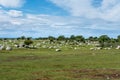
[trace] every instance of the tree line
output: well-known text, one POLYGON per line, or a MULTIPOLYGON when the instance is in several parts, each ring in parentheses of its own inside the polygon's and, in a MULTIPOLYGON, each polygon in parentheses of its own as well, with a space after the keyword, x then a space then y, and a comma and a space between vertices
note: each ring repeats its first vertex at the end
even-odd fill
POLYGON ((66 41, 75 42, 73 41, 85 43, 88 42, 96 42, 94 41, 99 42, 100 46, 103 47, 108 47, 113 46, 120 45, 120 35, 117 36, 117 38, 111 38, 107 35, 102 35, 98 37, 95 37, 91 36, 87 38, 83 37, 85 36, 80 35, 74 36, 76 35, 71 35, 70 37, 66 37, 63 35, 61 35, 57 37, 52 36, 44 37, 35 38, 22 36, 17 38, 0 38, 0 40, 14 39, 13 40, 15 39, 20 40, 25 40, 25 42, 26 44, 33 43, 32 40, 49 40, 50 42, 57 41, 66 41))
POLYGON ((111 38, 107 35, 102 35, 98 37, 91 36, 87 38, 83 37, 85 36, 80 35, 74 36, 76 35, 71 35, 70 37, 66 37, 63 35, 61 35, 57 37, 52 36, 44 37, 35 38, 22 36, 17 38, 0 38, 0 40, 15 40, 13 39, 22 40, 32 40, 30 39, 35 40, 48 40, 52 41, 56 40, 61 41, 66 41, 64 40, 68 41, 66 40, 73 41, 83 42, 88 41, 99 41, 100 43, 109 42, 115 43, 116 42, 120 42, 120 35, 117 36, 117 38, 111 38))
POLYGON ((76 35, 71 35, 70 37, 66 37, 63 35, 58 36, 57 38, 52 36, 44 37, 36 38, 36 40, 46 40, 47 39, 51 41, 57 40, 60 41, 66 41, 64 40, 68 41, 66 40, 73 41, 83 42, 90 41, 99 41, 100 43, 109 42, 107 43, 113 42, 111 43, 120 42, 120 35, 117 36, 117 38, 111 38, 107 35, 102 35, 98 37, 95 37, 91 36, 87 38, 83 37, 85 36, 80 35, 74 36, 76 35))
MULTIPOLYGON (((50 42, 59 41, 63 41, 76 42, 74 41, 83 43, 90 42, 98 42, 100 45, 100 47, 112 47, 110 46, 117 47, 115 46, 120 45, 120 35, 117 36, 117 38, 111 38, 107 35, 102 35, 98 37, 95 37, 91 36, 87 38, 83 37, 85 36, 80 35, 74 36, 76 35, 71 35, 70 37, 66 37, 63 35, 61 35, 57 37, 51 36, 45 37, 35 38, 35 40, 49 40, 50 42)), ((23 35, 20 39, 27 39, 27 41, 31 42, 29 40, 33 39, 32 38, 32 37, 25 38, 23 35)))

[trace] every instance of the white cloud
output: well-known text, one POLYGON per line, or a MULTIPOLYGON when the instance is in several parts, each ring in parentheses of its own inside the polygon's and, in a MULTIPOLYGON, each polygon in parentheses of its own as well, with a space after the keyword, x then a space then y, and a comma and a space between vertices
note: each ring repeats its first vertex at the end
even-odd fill
POLYGON ((85 15, 88 11, 92 9, 90 4, 90 0, 61 0, 63 1, 59 0, 51 0, 52 2, 61 7, 64 8, 64 9, 69 11, 72 15, 77 16, 81 15, 81 16, 85 15))
POLYGON ((106 10, 109 9, 110 9, 118 3, 119 3, 119 0, 103 0, 102 5, 102 9, 106 10))
POLYGON ((9 10, 8 13, 9 16, 15 17, 19 17, 23 16, 23 15, 22 11, 13 10, 9 10))
POLYGON ((7 15, 5 10, 0 10, 0 22, 5 22, 11 19, 10 18, 8 15, 7 15))
POLYGON ((6 7, 16 7, 14 8, 18 7, 21 7, 22 5, 25 1, 26 0, 0 0, 0 5, 6 7))
POLYGON ((113 31, 118 31, 120 28, 119 26, 120 24, 119 22, 109 22, 105 20, 99 19, 91 19, 79 17, 69 16, 59 16, 43 15, 44 14, 37 15, 24 13, 24 16, 21 15, 23 15, 22 11, 10 10, 11 11, 3 10, 1 8, 0 13, 0 30, 2 33, 0 36, 6 35, 13 36, 20 36, 22 35, 36 37, 43 36, 47 36, 51 35, 55 36, 62 35, 66 35, 68 36, 73 34, 77 35, 79 34, 91 36, 89 35, 94 35, 96 34, 92 32, 95 30, 103 31, 102 30, 108 31, 115 30, 113 31), (15 11, 15 14, 10 14, 13 13, 14 13, 15 11), (11 12, 12 11, 14 12, 11 12))
POLYGON ((120 20, 120 15, 119 17, 120 9, 120 0, 102 0, 101 4, 102 5, 98 7, 94 7, 92 4, 92 1, 95 1, 93 0, 49 0, 58 6, 66 10, 71 13, 72 16, 80 16, 94 19, 95 18, 103 19, 105 20, 112 21, 116 21, 120 20))
POLYGON ((22 23, 20 21, 14 20, 9 21, 12 23, 10 24, 17 25, 22 25, 22 23))

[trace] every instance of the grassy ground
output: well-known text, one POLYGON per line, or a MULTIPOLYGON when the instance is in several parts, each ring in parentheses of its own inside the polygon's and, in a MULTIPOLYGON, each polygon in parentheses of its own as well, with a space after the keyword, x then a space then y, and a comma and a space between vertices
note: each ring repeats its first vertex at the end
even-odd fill
POLYGON ((62 52, 55 52, 55 50, 51 49, 34 49, 36 50, 28 49, 18 49, 11 51, 0 51, 0 80, 120 80, 120 50, 114 50, 116 49, 108 50, 101 50, 91 51, 88 49, 82 48, 84 49, 73 50, 69 49, 68 51, 67 49, 60 51, 62 52))

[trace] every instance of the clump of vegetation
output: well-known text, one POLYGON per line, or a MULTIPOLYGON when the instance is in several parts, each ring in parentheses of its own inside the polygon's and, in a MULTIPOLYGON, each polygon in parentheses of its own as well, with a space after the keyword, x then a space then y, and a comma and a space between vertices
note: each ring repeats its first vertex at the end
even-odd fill
POLYGON ((24 42, 24 44, 29 46, 29 45, 33 43, 34 42, 30 39, 32 38, 27 38, 24 42))

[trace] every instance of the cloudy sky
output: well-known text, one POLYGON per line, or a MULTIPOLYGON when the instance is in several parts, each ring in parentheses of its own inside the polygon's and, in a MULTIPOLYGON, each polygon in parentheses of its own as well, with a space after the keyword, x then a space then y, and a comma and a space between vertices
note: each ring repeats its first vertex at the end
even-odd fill
POLYGON ((0 37, 19 37, 24 35, 25 36, 38 37, 55 36, 63 35, 67 36, 74 35, 82 35, 86 37, 91 36, 99 36, 105 34, 111 37, 115 37, 118 35, 120 35, 120 0, 0 0, 0 37))

